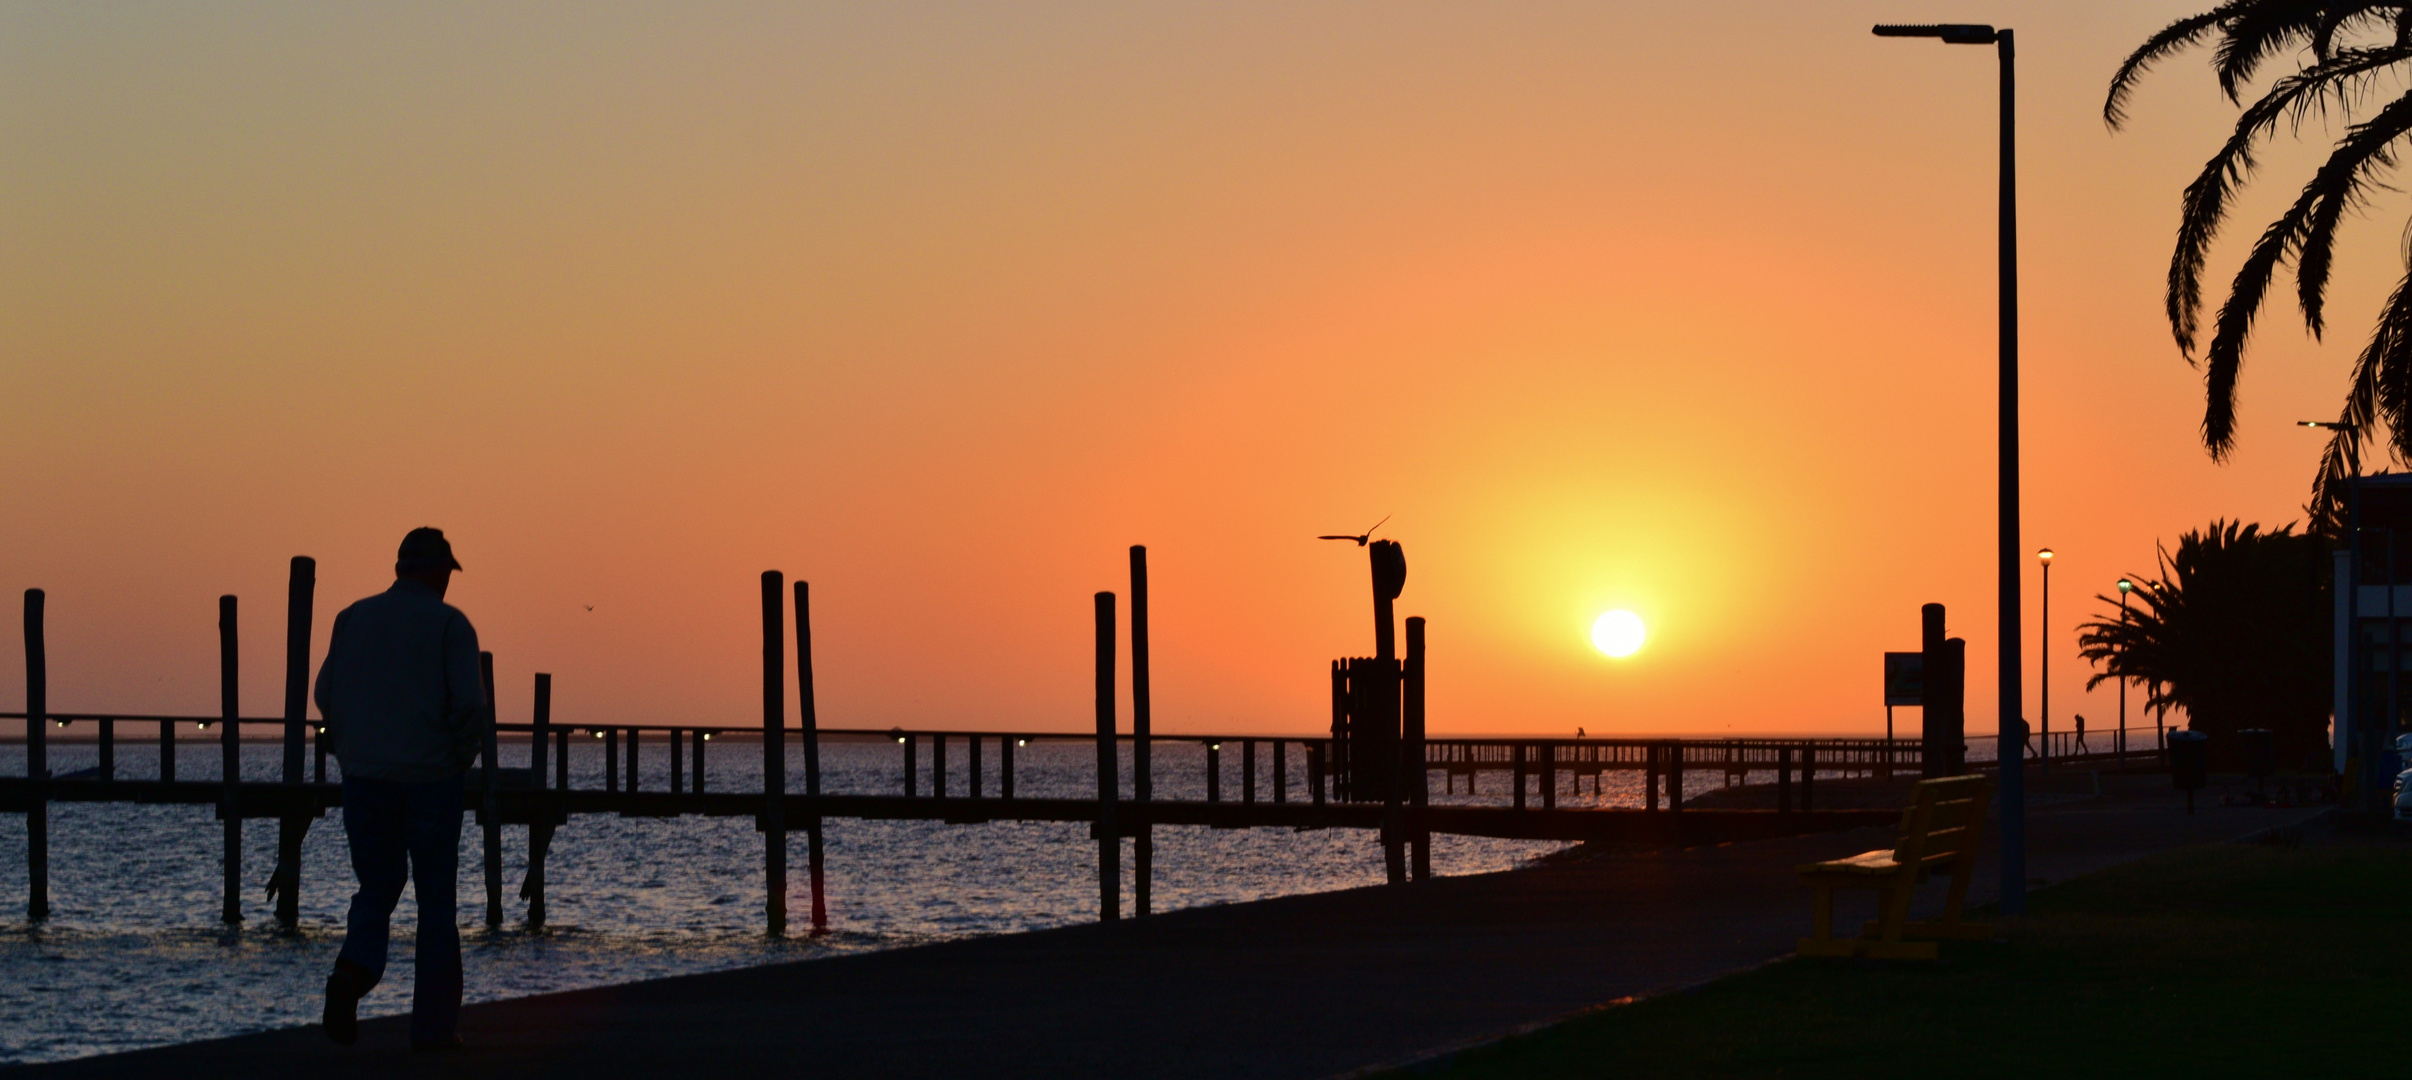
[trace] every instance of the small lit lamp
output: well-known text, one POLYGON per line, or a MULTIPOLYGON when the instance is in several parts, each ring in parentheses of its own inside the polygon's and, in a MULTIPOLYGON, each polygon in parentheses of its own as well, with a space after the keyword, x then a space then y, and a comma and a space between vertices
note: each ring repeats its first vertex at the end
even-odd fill
MULTIPOLYGON (((2126 678, 2123 674, 2117 681, 2118 689, 2119 729, 2117 746, 2121 764, 2123 769, 2126 744, 2126 678)), ((2121 612, 2120 623, 2123 628, 2127 625, 2129 596, 2135 584, 2129 579, 2123 577, 2117 581, 2116 587, 2120 597, 2121 612)))
POLYGON ((2048 774, 2051 755, 2049 739, 2049 647, 2052 635, 2049 611, 2049 572, 2054 553, 2049 547, 2038 550, 2037 557, 2042 565, 2042 604, 2039 649, 2039 676, 2038 731, 2041 769, 2048 774))

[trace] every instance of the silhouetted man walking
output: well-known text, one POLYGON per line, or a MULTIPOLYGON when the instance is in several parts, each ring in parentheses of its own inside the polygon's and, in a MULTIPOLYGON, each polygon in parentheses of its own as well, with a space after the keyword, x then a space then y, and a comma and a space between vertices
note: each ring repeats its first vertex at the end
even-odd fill
POLYGON ((461 568, 440 529, 418 528, 401 541, 392 588, 354 603, 337 616, 314 692, 328 740, 342 767, 343 821, 359 888, 352 899, 344 943, 327 986, 322 1025, 331 1039, 346 1046, 357 1040, 357 1002, 382 978, 388 951, 390 919, 407 878, 415 883, 419 920, 411 1034, 413 1050, 447 1050, 461 1046, 455 1028, 463 992, 455 891, 466 770, 481 748, 485 696, 475 632, 462 612, 442 602, 452 573, 461 568))

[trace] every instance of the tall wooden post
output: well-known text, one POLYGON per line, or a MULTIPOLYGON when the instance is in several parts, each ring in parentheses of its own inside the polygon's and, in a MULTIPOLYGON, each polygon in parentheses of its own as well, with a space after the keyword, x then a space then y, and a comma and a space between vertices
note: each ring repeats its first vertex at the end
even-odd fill
POLYGON ((783 648, 783 575, 774 569, 761 574, 763 645, 763 709, 762 730, 764 797, 760 820, 765 843, 764 864, 767 932, 774 936, 784 935, 786 924, 786 831, 784 817, 785 770, 783 648))
POLYGON ((45 621, 46 594, 40 589, 26 589, 24 596, 23 626, 25 658, 27 777, 35 790, 27 811, 28 920, 45 921, 50 911, 48 888, 49 850, 47 827, 48 766, 47 761, 47 679, 45 621))
MULTIPOLYGON (((282 782, 290 786, 303 783, 315 566, 313 558, 295 555, 290 564, 287 619, 282 782)), ((302 812, 295 804, 279 816, 277 863, 271 877, 270 892, 276 896, 275 917, 283 931, 292 932, 298 927, 298 895, 303 842, 314 815, 302 812)))
POLYGON ((551 701, 552 675, 539 672, 534 675, 532 730, 529 748, 529 765, 532 789, 543 792, 548 786, 548 757, 551 745, 550 705, 551 701))
POLYGON ((825 898, 823 819, 816 802, 821 794, 821 780, 817 720, 817 703, 813 667, 808 584, 800 579, 793 583, 801 741, 804 755, 806 794, 813 801, 813 810, 807 817, 811 934, 818 937, 828 932, 825 898))
POLYGON ((484 880, 487 903, 486 922, 489 929, 500 928, 503 916, 503 877, 501 823, 498 794, 498 747, 496 691, 492 652, 481 651, 479 658, 485 701, 479 720, 481 755, 483 762, 481 781, 481 805, 484 880))
POLYGON ((1425 743, 1425 640, 1426 620, 1420 616, 1406 619, 1407 648, 1402 718, 1403 734, 1401 754, 1405 785, 1410 809, 1411 875, 1414 880, 1425 881, 1432 877, 1430 850, 1431 836, 1422 813, 1428 802, 1428 778, 1425 743))
POLYGON ((551 718, 552 675, 537 672, 534 677, 532 728, 529 750, 531 801, 537 809, 529 829, 527 869, 522 889, 522 899, 528 902, 526 925, 531 931, 542 930, 546 921, 545 886, 545 865, 554 828, 551 801, 546 794, 548 788, 547 765, 553 749, 551 718))
POLYGON ((1141 805, 1142 817, 1134 828, 1134 916, 1144 918, 1152 914, 1152 824, 1145 816, 1146 804, 1152 803, 1152 723, 1148 580, 1145 546, 1133 544, 1129 550, 1131 581, 1131 658, 1133 709, 1133 800, 1141 805))
POLYGON ((294 556, 290 565, 288 597, 284 707, 284 738, 283 781, 290 784, 303 782, 303 774, 312 626, 315 561, 307 556, 294 556))
POLYGON ((1927 779, 1955 775, 1949 764, 1951 757, 1948 748, 1963 741, 1963 734, 1954 724, 1954 716, 1949 708, 1948 659, 1945 648, 1946 610, 1943 604, 1931 603, 1921 607, 1921 775, 1927 779))
POLYGON ((1112 592, 1098 592, 1094 598, 1096 663, 1095 670, 1096 751, 1098 791, 1096 831, 1098 840, 1101 921, 1118 921, 1120 914, 1120 843, 1116 810, 1119 785, 1115 714, 1115 598, 1112 592))
POLYGON ((239 670, 237 598, 229 594, 219 598, 219 625, 221 652, 221 747, 222 769, 220 815, 223 826, 222 921, 232 926, 240 923, 242 919, 240 904, 242 836, 238 786, 240 779, 239 710, 239 670))

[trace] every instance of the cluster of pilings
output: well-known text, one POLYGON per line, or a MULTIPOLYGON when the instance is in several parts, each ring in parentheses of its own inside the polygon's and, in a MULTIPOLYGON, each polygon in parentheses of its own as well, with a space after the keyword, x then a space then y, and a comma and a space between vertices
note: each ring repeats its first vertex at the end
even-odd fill
MULTIPOLYGON (((761 575, 763 712, 758 730, 704 724, 560 724, 552 714, 552 675, 537 673, 531 723, 498 723, 490 652, 480 657, 490 705, 468 805, 482 833, 486 924, 498 928, 504 920, 502 829, 526 827, 527 872, 519 891, 531 929, 545 925, 545 863, 558 829, 576 814, 750 816, 762 835, 766 927, 784 934, 788 922, 787 834, 803 831, 807 842, 807 893, 813 932, 827 929, 823 825, 827 819, 1086 823, 1097 850, 1100 918, 1114 920, 1126 909, 1121 893, 1122 840, 1130 840, 1135 887, 1129 908, 1136 916, 1153 911, 1154 826, 1352 828, 1378 831, 1389 878, 1394 884, 1429 877, 1432 834, 1689 845, 1887 823, 1891 811, 1816 811, 1809 806, 1807 777, 1822 769, 1914 767, 1916 744, 1865 741, 1426 739, 1424 730, 1424 620, 1409 619, 1404 662, 1386 661, 1393 677, 1383 681, 1388 647, 1363 668, 1368 705, 1352 714, 1352 728, 1333 737, 1164 736, 1205 746, 1204 799, 1160 799, 1155 788, 1145 549, 1130 549, 1129 648, 1134 716, 1123 734, 1116 712, 1119 630, 1116 594, 1095 595, 1095 720, 1084 734, 829 730, 834 737, 893 737, 905 757, 899 795, 823 791, 807 583, 761 575), (1668 811, 1679 811, 1685 764, 1802 775, 1802 798, 1776 810, 1661 812, 1655 781, 1664 776, 1668 811), (1014 790, 1014 747, 1039 739, 1093 741, 1096 755, 1096 794, 1082 798, 1034 798, 1014 790), (1559 778, 1644 769, 1654 782, 1643 810, 1558 807, 1559 778), (711 791, 705 749, 713 739, 760 736, 763 783, 759 791, 711 791), (1483 770, 1510 772, 1516 797, 1510 806, 1431 805, 1430 771, 1471 785, 1483 770), (599 790, 574 787, 568 747, 573 734, 601 741, 605 777, 599 790), (636 777, 639 749, 649 737, 671 756, 668 790, 644 790, 636 777), (1395 701, 1394 736, 1361 744, 1353 718, 1374 716, 1395 701), (959 740, 971 756, 973 780, 959 793, 948 788, 946 755, 959 740), (1231 800, 1222 779, 1224 743, 1239 743, 1241 777, 1231 800), (525 767, 503 767, 501 736, 527 739, 525 767), (1000 767, 999 791, 986 791, 980 759, 993 739, 1000 767), (785 666, 792 655, 799 690, 794 724, 785 701, 785 666), (932 779, 926 793, 916 784, 918 750, 931 749, 932 779), (801 751, 801 792, 789 791, 790 743, 801 751), (1305 799, 1294 800, 1290 749, 1300 752, 1305 799), (1273 782, 1259 792, 1259 747, 1269 748, 1273 782), (1134 771, 1127 800, 1119 780, 1124 742, 1134 771), (1525 798, 1529 779, 1539 782, 1538 806, 1525 798), (786 645, 791 597, 794 647, 786 645)), ((278 858, 269 882, 277 920, 285 928, 297 922, 301 844, 311 823, 341 803, 341 789, 328 781, 321 727, 306 716, 315 564, 294 558, 287 603, 285 695, 281 717, 240 714, 238 602, 224 596, 219 605, 221 697, 216 718, 53 712, 48 705, 43 593, 29 589, 25 602, 27 775, 0 779, 0 811, 26 814, 29 918, 50 915, 48 806, 53 802, 143 802, 212 806, 224 824, 224 919, 242 921, 240 824, 249 818, 278 821, 278 858), (174 766, 178 724, 214 726, 222 760, 217 780, 179 780, 174 766), (52 775, 47 737, 54 724, 91 722, 97 730, 98 764, 90 770, 52 775), (156 779, 119 779, 115 749, 120 727, 156 725, 161 746, 156 779), (273 726, 282 736, 281 768, 273 781, 241 778, 241 731, 273 726)))

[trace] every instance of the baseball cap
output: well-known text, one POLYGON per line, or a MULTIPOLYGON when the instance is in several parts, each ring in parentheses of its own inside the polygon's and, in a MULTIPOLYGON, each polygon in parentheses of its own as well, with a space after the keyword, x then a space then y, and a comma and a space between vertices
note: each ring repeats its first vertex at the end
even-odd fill
POLYGON ((454 556, 450 544, 439 528, 421 527, 410 531, 401 542, 397 557, 397 571, 405 573, 415 573, 441 569, 462 570, 461 566, 454 556))

